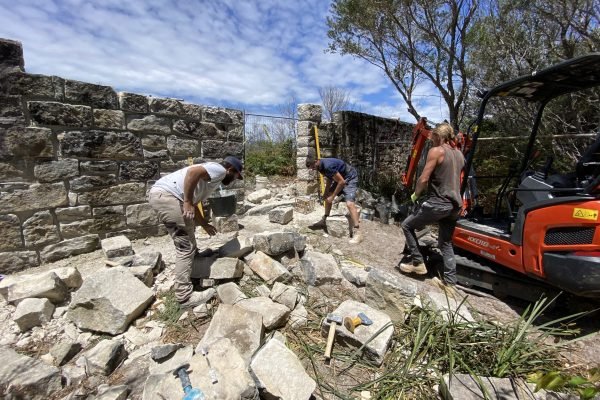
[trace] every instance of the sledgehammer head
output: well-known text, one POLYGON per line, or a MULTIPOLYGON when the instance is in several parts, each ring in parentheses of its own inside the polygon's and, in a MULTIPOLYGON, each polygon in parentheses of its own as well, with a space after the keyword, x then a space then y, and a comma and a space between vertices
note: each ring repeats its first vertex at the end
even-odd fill
POLYGON ((334 322, 340 325, 342 324, 342 317, 337 315, 331 314, 327 314, 327 321, 331 323, 334 322))

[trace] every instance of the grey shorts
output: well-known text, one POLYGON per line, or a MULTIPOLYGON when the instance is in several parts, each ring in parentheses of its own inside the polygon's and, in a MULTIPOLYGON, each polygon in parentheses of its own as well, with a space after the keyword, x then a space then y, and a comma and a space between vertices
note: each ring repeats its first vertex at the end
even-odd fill
MULTIPOLYGON (((345 181, 347 183, 339 194, 344 196, 345 201, 355 202, 356 198, 356 194, 358 189, 358 176, 345 181)), ((333 182, 330 189, 330 193, 334 191, 338 183, 333 182)))

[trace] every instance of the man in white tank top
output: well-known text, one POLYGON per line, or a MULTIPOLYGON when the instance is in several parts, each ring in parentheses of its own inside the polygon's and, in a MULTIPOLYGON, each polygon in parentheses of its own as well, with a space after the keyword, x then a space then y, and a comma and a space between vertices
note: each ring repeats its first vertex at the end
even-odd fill
POLYGON ((193 287, 190 276, 197 247, 194 233, 197 222, 211 236, 215 234, 216 230, 200 213, 197 209, 198 203, 207 199, 213 191, 221 185, 228 185, 236 179, 243 179, 242 174, 243 166, 240 160, 229 155, 221 163, 209 162, 186 167, 165 176, 158 180, 149 191, 149 204, 157 212, 159 221, 163 223, 173 240, 176 249, 175 278, 175 294, 178 301, 184 308, 194 307, 202 302, 202 293, 193 292, 193 287))

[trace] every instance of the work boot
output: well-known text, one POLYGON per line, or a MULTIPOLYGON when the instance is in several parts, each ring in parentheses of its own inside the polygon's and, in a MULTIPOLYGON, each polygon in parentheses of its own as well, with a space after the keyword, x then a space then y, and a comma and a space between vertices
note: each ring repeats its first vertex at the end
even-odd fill
POLYGON ((352 244, 358 244, 362 242, 363 240, 363 238, 361 233, 359 230, 355 230, 353 236, 353 238, 349 240, 349 243, 352 244))
POLYGON ((207 299, 207 295, 203 292, 198 292, 194 291, 191 295, 186 301, 182 302, 179 303, 180 308, 183 309, 193 308, 201 304, 206 303, 207 299))
POLYGON ((436 277, 432 278, 432 283, 446 293, 447 296, 458 300, 461 297, 458 291, 455 287, 455 285, 452 285, 447 283, 436 277))
POLYGON ((422 262, 417 265, 408 264, 402 263, 400 264, 399 269, 403 272, 408 274, 413 273, 417 274, 418 275, 423 275, 427 274, 427 269, 424 263, 422 262))
POLYGON ((308 226, 311 229, 324 229, 327 227, 326 222, 326 218, 324 217, 319 221, 313 224, 308 226))

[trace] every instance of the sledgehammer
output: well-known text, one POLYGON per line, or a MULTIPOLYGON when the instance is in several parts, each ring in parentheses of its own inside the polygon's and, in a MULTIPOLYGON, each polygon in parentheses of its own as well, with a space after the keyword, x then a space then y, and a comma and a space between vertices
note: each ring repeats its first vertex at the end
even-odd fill
POLYGON ((342 324, 342 317, 332 314, 327 314, 327 321, 330 322, 330 326, 324 355, 326 360, 329 360, 331 357, 332 348, 335 335, 336 327, 337 324, 342 324))

